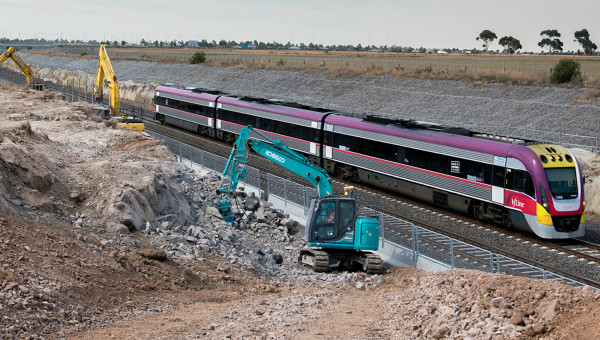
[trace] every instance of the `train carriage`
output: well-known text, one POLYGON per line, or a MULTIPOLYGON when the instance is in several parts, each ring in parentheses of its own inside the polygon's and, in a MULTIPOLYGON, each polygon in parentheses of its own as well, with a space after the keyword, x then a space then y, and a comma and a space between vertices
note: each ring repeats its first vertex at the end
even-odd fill
POLYGON ((222 95, 219 91, 212 91, 201 89, 184 89, 167 86, 160 86, 156 88, 154 98, 154 119, 170 125, 173 125, 194 132, 212 137, 216 137, 214 128, 215 124, 215 108, 217 99, 222 95))
POLYGON ((341 177, 393 191, 447 208, 471 214, 476 218, 490 220, 533 233, 543 238, 570 238, 583 236, 585 232, 585 218, 582 174, 573 154, 563 147, 508 139, 499 141, 471 131, 409 120, 396 120, 383 117, 368 116, 364 117, 291 103, 248 97, 239 97, 201 90, 179 89, 158 87, 155 96, 155 117, 163 122, 230 142, 234 141, 242 127, 250 125, 274 139, 280 139, 289 147, 306 155, 312 162, 341 177))
MULTIPOLYGON (((320 121, 323 116, 324 109, 303 106, 293 103, 279 102, 248 97, 222 97, 218 100, 216 116, 216 128, 226 132, 229 136, 225 141, 234 141, 239 132, 244 126, 251 125, 257 130, 266 134, 269 138, 282 140, 286 146, 307 155, 317 156, 319 133, 318 125, 314 122, 320 121)), ((262 139, 259 135, 254 138, 262 139)))

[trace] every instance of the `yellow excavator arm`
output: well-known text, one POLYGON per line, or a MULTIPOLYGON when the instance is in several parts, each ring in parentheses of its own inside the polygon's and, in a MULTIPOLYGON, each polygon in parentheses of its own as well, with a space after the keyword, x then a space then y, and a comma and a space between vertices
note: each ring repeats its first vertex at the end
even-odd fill
POLYGON ((33 71, 31 69, 24 61, 15 51, 14 47, 11 47, 0 56, 0 64, 4 63, 10 57, 20 69, 25 74, 27 82, 27 88, 34 79, 33 71))
POLYGON ((118 80, 113 69, 104 44, 100 45, 99 54, 97 74, 94 93, 96 100, 101 101, 103 97, 103 86, 105 78, 110 91, 109 104, 112 116, 119 116, 120 101, 118 80))

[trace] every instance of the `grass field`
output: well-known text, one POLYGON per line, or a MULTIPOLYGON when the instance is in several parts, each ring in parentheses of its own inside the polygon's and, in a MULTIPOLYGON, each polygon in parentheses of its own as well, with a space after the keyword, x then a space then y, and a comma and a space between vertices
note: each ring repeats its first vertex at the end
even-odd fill
MULTIPOLYGON (((191 49, 110 47, 107 52, 112 59, 126 59, 147 60, 163 62, 188 62, 192 55, 201 50, 207 55, 207 65, 258 68, 296 69, 321 72, 325 70, 335 75, 357 75, 367 76, 375 74, 389 74, 397 76, 440 79, 456 79, 480 81, 497 81, 524 84, 545 84, 555 65, 563 58, 575 59, 580 63, 582 76, 589 86, 598 88, 600 83, 600 57, 547 55, 496 55, 441 54, 423 53, 312 51, 286 50, 191 49)), ((67 49, 72 54, 88 53, 87 57, 96 57, 97 49, 67 49)))

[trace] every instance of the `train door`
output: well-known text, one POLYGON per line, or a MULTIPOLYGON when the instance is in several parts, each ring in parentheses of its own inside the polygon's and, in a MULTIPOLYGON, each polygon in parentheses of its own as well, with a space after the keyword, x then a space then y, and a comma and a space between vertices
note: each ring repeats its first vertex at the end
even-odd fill
POLYGON ((323 127, 322 132, 324 134, 322 150, 323 154, 322 158, 324 163, 320 166, 332 174, 335 168, 335 162, 331 159, 333 159, 334 125, 325 123, 324 129, 323 127))
POLYGON ((494 162, 492 174, 492 195, 491 200, 495 203, 504 205, 504 190, 505 184, 506 162, 506 157, 494 156, 494 162))
POLYGON ((324 129, 325 136, 324 149, 324 158, 329 159, 333 158, 333 151, 332 147, 333 143, 333 134, 334 126, 331 124, 327 124, 326 122, 324 129))
POLYGON ((319 157, 321 153, 320 150, 321 145, 320 144, 320 125, 321 123, 316 121, 312 121, 311 123, 310 136, 310 151, 309 149, 310 154, 319 157))

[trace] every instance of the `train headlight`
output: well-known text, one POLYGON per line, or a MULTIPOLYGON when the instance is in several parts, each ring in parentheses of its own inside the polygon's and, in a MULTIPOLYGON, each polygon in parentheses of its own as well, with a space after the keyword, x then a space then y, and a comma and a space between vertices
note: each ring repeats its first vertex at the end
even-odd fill
POLYGON ((548 203, 544 202, 543 205, 544 208, 548 208, 548 203))

